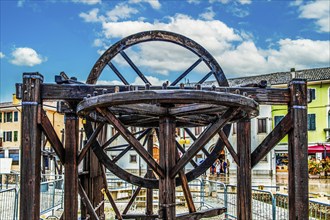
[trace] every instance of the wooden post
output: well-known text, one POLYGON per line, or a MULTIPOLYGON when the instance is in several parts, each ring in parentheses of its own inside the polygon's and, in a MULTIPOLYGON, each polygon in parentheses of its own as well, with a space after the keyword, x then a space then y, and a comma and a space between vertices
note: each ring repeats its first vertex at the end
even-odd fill
POLYGON ((252 188, 251 179, 251 126, 250 119, 243 119, 237 123, 237 153, 239 158, 239 162, 237 170, 237 219, 244 220, 248 220, 252 219, 252 191, 251 186, 252 188))
POLYGON ((170 177, 170 173, 171 169, 175 166, 176 159, 175 128, 175 118, 167 116, 162 116, 164 117, 160 117, 159 147, 160 157, 160 165, 164 172, 164 178, 159 178, 159 219, 175 219, 176 213, 175 208, 175 177, 173 178, 170 177))
POLYGON ((21 172, 20 179, 21 184, 20 193, 20 219, 40 220, 40 183, 41 175, 40 177, 41 169, 41 130, 38 124, 39 105, 43 105, 41 104, 40 88, 43 81, 43 76, 38 73, 23 73, 22 102, 22 134, 21 151, 20 168, 21 172))
POLYGON ((64 205, 64 220, 73 220, 77 219, 78 215, 78 168, 77 163, 78 151, 77 153, 78 147, 78 132, 79 132, 77 115, 73 113, 66 113, 65 116, 65 159, 66 157, 65 164, 65 168, 64 205))
MULTIPOLYGON (((146 192, 146 215, 150 215, 149 216, 153 214, 153 189, 149 189, 149 187, 146 192)), ((147 146, 147 150, 149 154, 153 156, 153 133, 152 133, 145 138, 148 138, 147 146)), ((152 178, 153 176, 152 169, 147 164, 147 178, 152 178)))
POLYGON ((307 130, 307 87, 306 80, 300 79, 294 79, 290 82, 289 86, 291 93, 291 102, 289 105, 289 112, 291 113, 293 128, 289 133, 289 145, 288 149, 289 157, 289 219, 308 219, 308 204, 309 206, 308 197, 308 153, 307 130))

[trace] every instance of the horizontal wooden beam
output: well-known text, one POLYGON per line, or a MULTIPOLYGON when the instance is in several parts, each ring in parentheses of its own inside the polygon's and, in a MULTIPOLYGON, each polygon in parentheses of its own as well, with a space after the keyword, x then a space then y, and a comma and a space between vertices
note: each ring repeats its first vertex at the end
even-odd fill
POLYGON ((226 212, 227 209, 223 207, 219 208, 212 208, 192 213, 185 213, 179 214, 176 216, 176 220, 187 220, 185 219, 193 220, 197 220, 203 218, 209 218, 213 217, 218 216, 226 212))
POLYGON ((277 143, 279 143, 292 128, 293 124, 292 123, 292 119, 290 114, 287 114, 272 131, 267 136, 253 152, 251 155, 251 167, 253 167, 273 149, 277 143))
MULTIPOLYGON (((64 100, 68 101, 71 100, 81 100, 89 94, 90 96, 96 92, 99 94, 108 93, 114 93, 116 88, 119 88, 119 92, 126 91, 130 91, 130 85, 102 85, 80 84, 42 84, 41 87, 42 100, 64 100)), ((260 104, 288 104, 290 100, 289 90, 281 88, 263 88, 241 87, 217 87, 214 91, 224 92, 245 94, 252 98, 260 104)), ((150 86, 150 90, 159 90, 163 87, 159 86, 150 86)), ((144 90, 146 86, 136 86, 136 90, 144 90)), ((170 86, 166 89, 180 89, 180 86, 170 86)), ((21 84, 16 84, 17 90, 21 89, 21 84)), ((205 87, 201 90, 213 90, 209 87, 205 87)), ((195 87, 184 87, 187 89, 195 90, 195 87)))
POLYGON ((54 150, 58 156, 62 164, 66 163, 65 162, 65 150, 62 143, 58 137, 51 123, 44 110, 43 109, 40 113, 40 123, 43 130, 47 138, 54 150))

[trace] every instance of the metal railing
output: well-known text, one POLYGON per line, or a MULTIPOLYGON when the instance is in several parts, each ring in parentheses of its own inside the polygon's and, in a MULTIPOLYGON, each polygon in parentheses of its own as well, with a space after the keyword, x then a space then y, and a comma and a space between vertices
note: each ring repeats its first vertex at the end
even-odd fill
POLYGON ((13 219, 13 220, 17 219, 18 211, 18 189, 16 188, 12 188, 10 189, 0 190, 0 219, 4 219, 8 220, 13 219))
MULTIPOLYGON (((252 189, 252 219, 266 219, 281 220, 285 220, 289 218, 288 199, 288 195, 279 193, 273 193, 269 191, 257 189, 252 189)), ((214 181, 206 180, 208 185, 209 193, 212 197, 212 193, 216 193, 217 202, 216 206, 223 206, 227 208, 226 219, 236 219, 237 207, 237 185, 227 185, 223 183, 214 181)), ((309 200, 309 219, 316 219, 325 220, 330 219, 330 204, 325 203, 317 201, 309 200)))
POLYGON ((53 217, 54 215, 55 209, 58 208, 62 207, 63 201, 63 187, 64 187, 63 183, 63 179, 55 179, 57 180, 53 180, 41 183, 40 190, 40 201, 41 199, 40 208, 40 213, 41 215, 49 212, 52 212, 53 217))

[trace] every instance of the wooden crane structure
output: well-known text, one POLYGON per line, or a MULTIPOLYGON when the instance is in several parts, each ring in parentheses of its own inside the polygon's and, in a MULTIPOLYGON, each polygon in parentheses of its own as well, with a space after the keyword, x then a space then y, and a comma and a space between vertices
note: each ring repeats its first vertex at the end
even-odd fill
POLYGON ((237 164, 237 219, 252 219, 251 169, 288 133, 289 139, 289 197, 290 219, 307 219, 308 213, 307 133, 307 88, 306 81, 301 79, 293 79, 286 88, 280 89, 268 88, 261 84, 248 87, 230 87, 220 66, 208 51, 192 40, 182 35, 164 31, 148 31, 135 34, 124 38, 109 48, 98 60, 92 69, 85 83, 78 83, 75 78, 68 79, 65 75, 56 77, 56 84, 43 83, 43 76, 38 73, 23 73, 23 83, 16 85, 16 95, 22 99, 21 185, 20 194, 20 219, 39 220, 40 200, 40 178, 41 134, 45 134, 65 168, 64 185, 64 212, 61 218, 67 220, 78 219, 78 193, 81 198, 81 219, 104 219, 104 194, 108 197, 118 219, 197 219, 220 215, 227 210, 223 207, 197 211, 194 205, 188 183, 203 174, 219 156, 224 147, 228 149, 237 164), (148 79, 129 57, 125 51, 132 46, 150 41, 159 41, 176 44, 190 51, 197 56, 197 60, 171 83, 165 83, 161 86, 152 85, 148 79), (255 150, 251 153, 250 120, 258 115, 259 104, 279 104, 288 106, 288 113, 283 119, 255 150), (124 211, 119 210, 107 187, 105 168, 125 181, 138 186, 124 211), (65 141, 61 142, 43 110, 43 104, 45 100, 59 101, 61 111, 65 116, 65 141), (115 163, 131 150, 135 150, 147 164, 147 172, 144 177, 131 174, 115 163), (122 57, 146 85, 132 85, 115 66, 113 60, 117 55, 122 57), (202 61, 210 70, 195 86, 191 87, 179 83, 202 61), (146 214, 128 214, 129 209, 141 188, 146 188, 146 214), (121 81, 123 85, 99 85, 97 81, 106 67, 110 67, 112 71, 121 81), (182 186, 189 212, 177 215, 175 203, 176 186, 182 186), (119 135, 127 141, 117 158, 111 158, 104 152, 119 135), (194 142, 188 149, 182 148, 175 138, 176 128, 184 128, 194 142), (85 118, 84 130, 88 139, 81 150, 78 149, 79 137, 78 118, 85 118), (237 122, 237 151, 227 138, 233 122, 237 122), (100 138, 103 127, 109 123, 117 130, 116 134, 108 139, 100 138), (159 142, 159 161, 155 160, 152 155, 153 135, 157 135, 159 142), (159 189, 159 210, 154 212, 152 204, 153 189, 159 189), (204 147, 214 137, 219 137, 212 152, 208 152, 204 147), (188 128, 206 126, 205 130, 196 138, 188 128), (200 150, 207 156, 201 164, 196 164, 193 159, 200 150), (211 75, 219 85, 210 87, 201 86, 211 75), (143 128, 142 132, 132 133, 128 127, 138 127, 143 128), (184 168, 189 162, 194 168, 186 173, 184 168), (78 166, 82 162, 84 171, 78 173, 78 166))

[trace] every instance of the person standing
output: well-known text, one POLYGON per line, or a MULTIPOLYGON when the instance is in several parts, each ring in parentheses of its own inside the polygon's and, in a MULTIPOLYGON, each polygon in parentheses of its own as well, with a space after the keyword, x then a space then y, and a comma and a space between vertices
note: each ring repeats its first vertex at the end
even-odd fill
POLYGON ((222 164, 223 173, 226 174, 227 165, 226 161, 223 161, 222 164))
POLYGON ((218 178, 220 176, 221 168, 221 161, 217 160, 216 167, 216 171, 218 178))
POLYGON ((230 163, 228 159, 227 160, 227 172, 229 176, 230 170, 229 172, 230 163))

